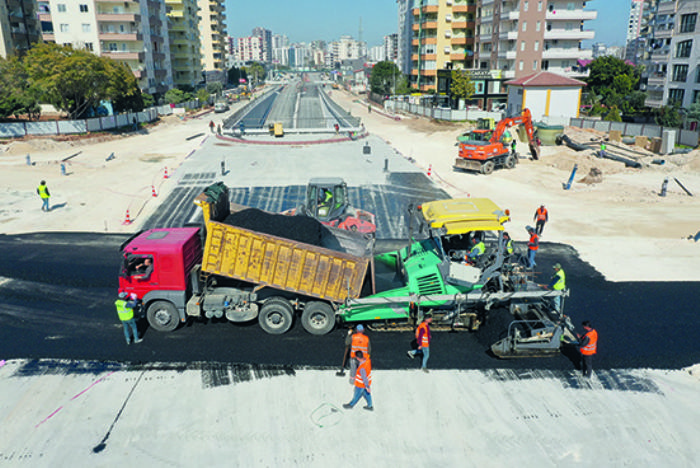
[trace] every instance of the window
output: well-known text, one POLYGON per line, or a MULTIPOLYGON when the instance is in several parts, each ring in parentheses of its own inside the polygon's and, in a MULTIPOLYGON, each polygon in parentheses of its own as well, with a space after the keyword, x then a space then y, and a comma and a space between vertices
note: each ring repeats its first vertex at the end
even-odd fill
POLYGON ((669 89, 669 93, 668 98, 667 105, 673 105, 675 104, 682 105, 683 100, 684 96, 684 89, 669 89))
POLYGON ((681 82, 686 82, 687 76, 689 66, 686 64, 681 64, 679 65, 673 65, 672 81, 681 82))
POLYGON ((540 21, 537 21, 536 24, 536 31, 539 32, 540 32, 541 26, 540 21))
POLYGON ((688 40, 677 43, 676 52, 676 58, 686 58, 690 57, 692 46, 692 40, 688 40))
POLYGON ((539 41, 535 41, 534 46, 534 51, 538 51, 539 49, 539 41))
POLYGON ((526 32, 527 28, 527 22, 525 21, 523 21, 522 30, 524 32, 526 32))
POLYGON ((528 0, 525 0, 523 3, 523 11, 527 12, 528 10, 528 0))
POLYGON ((693 102, 691 103, 695 103, 700 104, 700 91, 696 90, 694 90, 693 93, 693 102))
POLYGON ((65 12, 66 12, 66 5, 64 4, 58 4, 57 7, 57 11, 62 13, 65 12))
POLYGON ((568 2, 567 5, 567 10, 571 11, 576 9, 575 4, 574 2, 568 2))
POLYGON ((536 60, 533 61, 533 66, 532 70, 534 71, 538 69, 537 68, 538 61, 536 60))
POLYGON ((543 4, 542 0, 538 0, 538 4, 537 11, 541 11, 542 9, 542 4, 543 4))
POLYGON ((69 25, 67 24, 60 24, 60 31, 63 33, 68 33, 69 31, 69 25))
POLYGON ((521 45, 520 49, 521 51, 525 51, 525 41, 521 41, 520 45, 521 45))
POLYGON ((82 26, 82 31, 83 33, 87 33, 91 32, 91 25, 88 23, 83 23, 82 26))
POLYGON ((695 31, 695 27, 697 18, 697 13, 681 15, 680 29, 680 33, 691 33, 695 31))
POLYGON ((80 12, 84 13, 88 12, 88 5, 86 4, 80 4, 79 6, 80 12))
POLYGON ((91 42, 86 42, 85 45, 86 50, 93 51, 94 51, 93 43, 91 42))
POLYGON ((115 43, 109 43, 108 48, 110 52, 114 52, 118 50, 117 48, 117 44, 115 43))
POLYGON ((524 62, 521 60, 519 63, 519 70, 522 71, 524 67, 524 62))
POLYGON ((695 81, 696 83, 700 83, 700 66, 699 66, 697 67, 696 68, 696 72, 695 81))

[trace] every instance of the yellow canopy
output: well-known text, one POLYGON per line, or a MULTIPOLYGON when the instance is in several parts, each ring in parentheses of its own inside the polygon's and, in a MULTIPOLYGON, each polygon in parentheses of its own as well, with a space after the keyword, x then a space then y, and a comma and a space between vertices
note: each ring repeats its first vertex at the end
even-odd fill
POLYGON ((439 200, 422 204, 422 213, 427 224, 432 228, 444 228, 449 235, 462 234, 471 231, 496 231, 505 229, 502 224, 511 219, 494 202, 486 198, 463 198, 457 199, 439 200))

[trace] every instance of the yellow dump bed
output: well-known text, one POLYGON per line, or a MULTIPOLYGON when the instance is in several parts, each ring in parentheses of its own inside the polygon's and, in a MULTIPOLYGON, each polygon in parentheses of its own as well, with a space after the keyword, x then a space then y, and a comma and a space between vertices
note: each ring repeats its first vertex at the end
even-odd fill
MULTIPOLYGON (((342 252, 246 229, 212 220, 211 212, 214 204, 208 200, 206 195, 202 194, 194 201, 202 208, 206 229, 206 238, 201 268, 202 272, 223 276, 256 284, 263 287, 269 287, 339 303, 348 298, 359 298, 361 293, 371 256, 364 256, 364 247, 356 248, 353 253, 342 252)), ((343 243, 334 238, 334 243, 339 246, 343 243)))

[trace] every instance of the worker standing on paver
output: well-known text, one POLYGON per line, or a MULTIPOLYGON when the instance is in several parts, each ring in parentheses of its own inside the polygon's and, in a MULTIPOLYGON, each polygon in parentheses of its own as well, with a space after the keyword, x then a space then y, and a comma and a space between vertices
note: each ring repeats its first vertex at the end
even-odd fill
POLYGON ((541 236, 545 223, 548 222, 548 212, 545 205, 541 205, 536 211, 534 215, 533 219, 536 223, 536 231, 539 236, 541 236))
POLYGON ((42 200, 42 211, 46 211, 46 212, 50 211, 49 203, 50 195, 49 190, 44 180, 42 180, 37 188, 37 193, 42 200))
POLYGON ((514 249, 513 242, 508 232, 504 232, 503 235, 502 240, 502 244, 504 252, 504 256, 507 260, 514 253, 514 249))
MULTIPOLYGON (((548 287, 555 291, 562 291, 566 289, 566 279, 564 271, 559 263, 555 263, 553 266, 554 272, 549 284, 548 287)), ((561 312, 561 306, 562 296, 556 296, 553 298, 554 308, 558 314, 561 312)))
POLYGON ((530 238, 528 242, 528 265, 531 269, 536 266, 535 257, 537 252, 539 248, 539 237, 536 232, 535 229, 528 225, 527 230, 530 235, 530 238))
POLYGON ((421 353, 423 357, 421 368, 424 372, 428 373, 427 364, 429 358, 431 337, 430 324, 432 321, 432 313, 428 312, 417 328, 415 334, 418 347, 416 350, 411 350, 407 351, 408 357, 412 359, 415 358, 416 354, 421 353))
POLYGON ((355 383, 355 377, 358 366, 358 360, 356 356, 358 352, 362 352, 366 359, 370 359, 371 355, 371 344, 368 336, 364 334, 364 328, 362 324, 357 324, 355 333, 354 333, 346 338, 346 350, 349 345, 350 357, 350 384, 355 383))
POLYGON ((485 250, 485 245, 482 239, 474 239, 474 244, 470 251, 466 257, 467 262, 471 263, 475 263, 484 254, 485 250))
POLYGON ((598 335, 596 330, 591 327, 590 321, 586 320, 582 324, 585 331, 584 335, 576 334, 579 338, 579 348, 582 358, 582 368, 584 377, 591 378, 593 367, 593 357, 597 352, 597 345, 598 335))
POLYGON ((134 310, 135 304, 135 300, 127 301, 128 296, 126 292, 120 292, 116 301, 115 304, 119 318, 122 323, 127 346, 131 343, 131 339, 133 334, 133 343, 139 343, 143 340, 138 335, 137 325, 134 316, 134 310))
POLYGON ((359 362, 357 370, 354 376, 354 396, 350 403, 343 404, 344 409, 352 409, 362 396, 366 399, 367 405, 363 407, 365 410, 372 411, 374 410, 371 396, 371 385, 372 381, 371 370, 371 361, 366 357, 362 351, 357 351, 356 356, 359 362))

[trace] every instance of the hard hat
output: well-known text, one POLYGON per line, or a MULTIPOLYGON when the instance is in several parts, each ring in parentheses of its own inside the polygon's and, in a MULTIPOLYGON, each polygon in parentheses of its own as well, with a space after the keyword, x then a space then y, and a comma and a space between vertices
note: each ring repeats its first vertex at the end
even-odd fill
POLYGON ((362 332, 364 329, 363 325, 362 324, 358 324, 356 328, 356 329, 358 332, 362 332))
POLYGON ((561 269, 561 265, 559 263, 555 263, 553 266, 554 269, 561 269))
POLYGON ((119 292, 118 297, 121 299, 125 299, 127 297, 127 293, 122 291, 123 292, 119 292))

